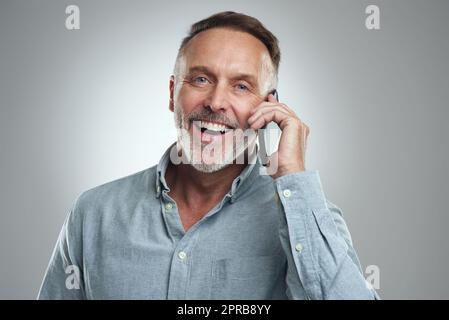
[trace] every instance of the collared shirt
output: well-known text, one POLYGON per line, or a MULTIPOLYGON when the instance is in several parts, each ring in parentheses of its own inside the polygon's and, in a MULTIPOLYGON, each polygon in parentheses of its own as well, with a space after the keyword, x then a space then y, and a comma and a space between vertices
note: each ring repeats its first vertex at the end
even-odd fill
POLYGON ((325 198, 317 170, 293 173, 274 179, 264 173, 259 159, 255 164, 249 164, 233 182, 230 190, 216 206, 186 232, 183 227, 176 202, 169 195, 170 190, 165 179, 165 173, 170 160, 170 147, 158 165, 83 192, 78 198, 65 221, 45 275, 39 294, 38 299, 379 299, 377 293, 367 284, 340 209, 325 198))

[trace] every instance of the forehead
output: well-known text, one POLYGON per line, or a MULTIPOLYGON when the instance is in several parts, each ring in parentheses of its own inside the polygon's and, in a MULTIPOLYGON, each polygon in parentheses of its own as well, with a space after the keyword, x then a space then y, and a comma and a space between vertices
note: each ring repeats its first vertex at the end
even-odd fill
POLYGON ((260 73, 264 59, 269 54, 267 49, 263 43, 253 36, 245 32, 238 31, 220 28, 215 28, 200 33, 193 38, 185 48, 185 55, 187 71, 191 66, 203 65, 219 73, 247 73, 256 76, 260 73))

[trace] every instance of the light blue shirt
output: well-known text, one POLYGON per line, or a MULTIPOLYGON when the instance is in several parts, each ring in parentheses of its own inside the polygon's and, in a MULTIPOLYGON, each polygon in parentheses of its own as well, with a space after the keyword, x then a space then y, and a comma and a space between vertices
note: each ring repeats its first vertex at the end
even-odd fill
POLYGON ((260 160, 246 167, 233 182, 231 189, 218 204, 186 232, 182 225, 176 203, 168 194, 170 190, 164 178, 169 160, 170 147, 158 165, 117 180, 96 187, 82 193, 66 218, 48 267, 39 294, 38 299, 379 299, 377 293, 366 283, 346 225, 340 209, 325 198, 317 170, 290 174, 274 179, 260 173, 260 160))

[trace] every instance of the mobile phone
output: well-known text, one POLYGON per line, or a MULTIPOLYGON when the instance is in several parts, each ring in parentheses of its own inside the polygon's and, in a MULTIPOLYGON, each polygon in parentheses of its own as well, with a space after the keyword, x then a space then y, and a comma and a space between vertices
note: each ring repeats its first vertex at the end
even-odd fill
MULTIPOLYGON (((281 131, 277 125, 277 124, 272 121, 263 127, 259 131, 258 138, 260 151, 259 155, 261 159, 262 166, 268 166, 268 159, 273 153, 277 151, 281 133, 281 131)), ((272 90, 269 94, 273 94, 277 101, 279 101, 279 98, 277 90, 272 90)), ((266 100, 268 102, 268 96, 266 100)))

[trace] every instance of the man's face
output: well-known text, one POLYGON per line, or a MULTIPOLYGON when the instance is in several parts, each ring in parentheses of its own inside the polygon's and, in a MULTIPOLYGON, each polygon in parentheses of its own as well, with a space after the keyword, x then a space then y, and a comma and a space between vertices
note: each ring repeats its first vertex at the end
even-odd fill
POLYGON ((178 129, 183 129, 184 135, 179 142, 191 161, 193 154, 186 150, 186 139, 191 140, 189 146, 193 145, 192 141, 194 137, 201 142, 202 149, 208 145, 221 143, 224 162, 208 164, 202 163, 195 166, 199 170, 206 172, 216 171, 226 166, 227 161, 232 160, 244 150, 236 150, 234 146, 230 151, 225 142, 233 132, 226 129, 247 129, 251 110, 263 101, 265 93, 263 92, 267 74, 265 65, 269 59, 268 51, 262 42, 251 35, 246 33, 227 29, 217 28, 200 33, 190 41, 185 51, 184 62, 179 73, 175 79, 170 81, 170 95, 173 100, 170 104, 170 110, 175 112, 176 125, 178 129))

